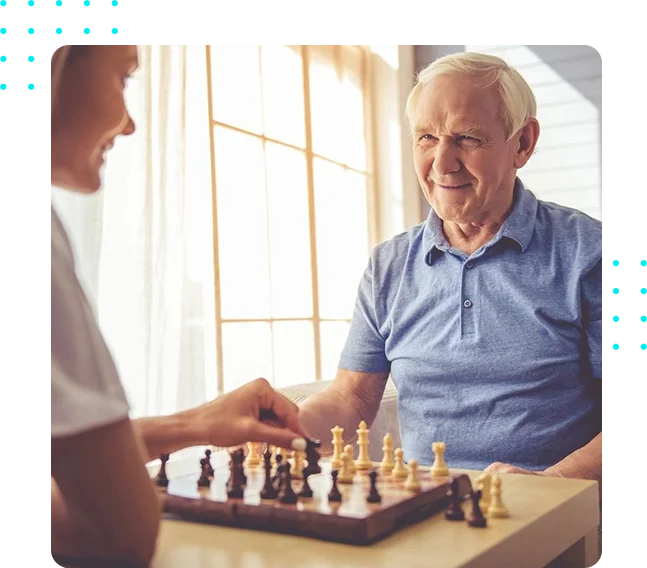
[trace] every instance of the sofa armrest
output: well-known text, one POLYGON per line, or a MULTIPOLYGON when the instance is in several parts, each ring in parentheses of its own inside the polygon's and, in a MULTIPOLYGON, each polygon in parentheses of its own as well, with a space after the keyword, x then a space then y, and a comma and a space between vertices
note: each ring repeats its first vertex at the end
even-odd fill
MULTIPOLYGON (((369 456, 372 461, 382 461, 383 438, 387 433, 391 434, 394 449, 401 445, 397 405, 397 390, 390 379, 386 386, 378 412, 369 432, 369 456)), ((282 394, 299 406, 311 396, 323 390, 334 381, 317 381, 276 389, 282 394)), ((330 424, 331 430, 336 424, 330 424)))

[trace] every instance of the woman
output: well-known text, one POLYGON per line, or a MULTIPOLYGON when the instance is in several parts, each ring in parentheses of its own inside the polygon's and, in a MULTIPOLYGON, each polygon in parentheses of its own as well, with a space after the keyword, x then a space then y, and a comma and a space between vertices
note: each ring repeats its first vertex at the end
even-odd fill
MULTIPOLYGON (((160 519, 160 503, 144 464, 160 455, 193 445, 235 446, 250 441, 260 441, 305 450, 305 437, 296 406, 272 389, 268 382, 261 378, 200 407, 170 416, 129 420, 128 403, 112 359, 75 274, 74 260, 66 233, 52 207, 52 555, 62 564, 99 559, 121 565, 147 565, 154 554, 160 519), (270 421, 261 420, 261 415, 273 417, 270 421)), ((101 187, 100 170, 106 154, 119 136, 132 134, 136 128, 125 106, 124 91, 127 80, 138 65, 136 46, 64 46, 52 57, 52 185, 74 191, 92 194, 101 187)))

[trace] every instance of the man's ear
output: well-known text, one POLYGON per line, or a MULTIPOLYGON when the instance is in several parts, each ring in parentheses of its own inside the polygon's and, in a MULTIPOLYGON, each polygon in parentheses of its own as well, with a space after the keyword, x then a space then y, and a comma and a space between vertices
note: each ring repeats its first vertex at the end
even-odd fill
POLYGON ((518 138, 518 144, 515 155, 514 165, 516 169, 522 168, 528 161, 533 154, 539 137, 540 131, 539 122, 534 118, 530 118, 517 134, 518 138))

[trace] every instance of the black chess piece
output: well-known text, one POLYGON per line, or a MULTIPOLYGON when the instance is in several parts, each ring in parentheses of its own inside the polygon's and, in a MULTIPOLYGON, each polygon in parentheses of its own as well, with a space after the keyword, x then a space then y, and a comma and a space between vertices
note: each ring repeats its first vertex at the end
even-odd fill
POLYGON ((200 476, 197 483, 198 487, 210 487, 211 480, 208 474, 208 468, 205 462, 204 464, 203 462, 200 476))
POLYGON ((283 469, 282 478, 282 486, 279 495, 279 499, 281 503, 286 504, 297 504, 298 498, 292 487, 292 482, 290 469, 290 465, 291 464, 287 463, 282 465, 283 469))
POLYGON ((313 492, 308 482, 308 477, 312 474, 304 468, 303 474, 304 482, 301 490, 297 497, 308 498, 313 497, 313 492))
POLYGON ((246 483, 246 479, 243 467, 244 455, 243 451, 239 449, 230 454, 231 459, 230 464, 230 476, 227 485, 227 494, 229 498, 243 498, 244 490, 246 483))
POLYGON ((156 478, 156 484, 161 487, 168 487, 169 483, 169 480, 166 473, 166 464, 170 458, 170 454, 160 454, 161 465, 160 469, 156 478))
POLYGON ((472 510, 467 518, 467 522, 470 527, 481 528, 486 527, 487 523, 486 519, 483 514, 480 508, 479 501, 482 495, 482 491, 478 490, 472 492, 470 496, 472 500, 472 510))
POLYGON ((458 490, 458 478, 453 478, 446 496, 449 496, 449 503, 447 508, 445 511, 445 519, 452 521, 460 521, 464 520, 465 516, 461 506, 461 499, 458 490))
POLYGON ((267 449, 263 456, 264 457, 265 477, 265 483, 263 488, 260 494, 261 499, 276 499, 278 494, 277 490, 272 482, 271 469, 271 452, 267 449))
POLYGON ((320 455, 317 449, 321 447, 321 442, 318 440, 308 439, 306 443, 306 454, 305 458, 308 464, 304 470, 304 476, 306 471, 308 472, 308 475, 321 473, 321 468, 319 464, 320 455))
POLYGON ((333 502, 342 502, 342 495, 338 488, 337 483, 338 471, 334 469, 331 473, 332 477, 332 482, 333 482, 331 490, 328 496, 328 501, 333 502))
POLYGON ((207 468, 207 472, 208 476, 212 478, 215 476, 215 472, 211 464, 210 459, 211 453, 212 453, 210 449, 206 449, 205 452, 205 461, 207 468))
POLYGON ((369 474, 371 484, 370 487, 369 493, 367 497, 367 503, 381 503, 381 496, 378 491, 376 485, 377 475, 378 477, 377 471, 373 470, 369 474))
POLYGON ((281 454, 276 454, 276 470, 274 475, 272 478, 272 482, 278 491, 280 488, 281 474, 282 470, 281 468, 281 464, 283 457, 281 454))

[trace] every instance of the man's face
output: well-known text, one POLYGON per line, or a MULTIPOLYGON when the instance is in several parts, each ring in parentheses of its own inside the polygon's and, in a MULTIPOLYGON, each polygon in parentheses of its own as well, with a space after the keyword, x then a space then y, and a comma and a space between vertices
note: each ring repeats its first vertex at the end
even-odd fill
POLYGON ((495 86, 483 89, 476 80, 461 76, 437 76, 422 89, 412 116, 414 165, 420 183, 426 198, 441 219, 455 223, 481 225, 499 215, 501 207, 509 201, 515 177, 515 163, 519 146, 519 133, 506 142, 501 107, 501 100, 495 86))

